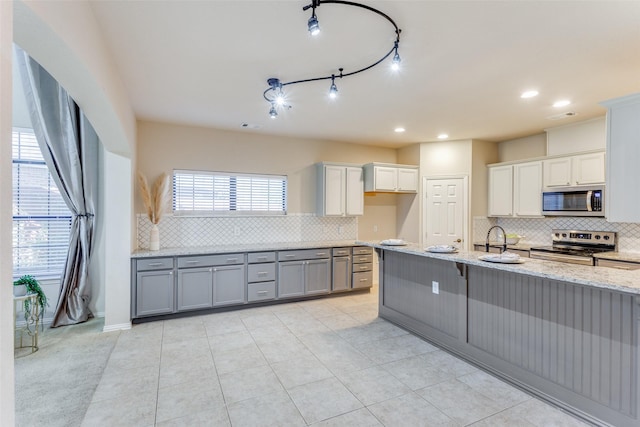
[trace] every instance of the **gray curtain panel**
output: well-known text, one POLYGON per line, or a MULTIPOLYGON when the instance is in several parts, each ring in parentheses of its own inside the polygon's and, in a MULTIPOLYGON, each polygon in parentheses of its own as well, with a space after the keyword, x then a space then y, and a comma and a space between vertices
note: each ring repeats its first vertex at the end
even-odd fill
POLYGON ((69 249, 58 301, 55 311, 52 327, 74 324, 86 321, 93 316, 90 310, 91 290, 89 268, 94 236, 94 217, 97 193, 98 146, 99 140, 93 128, 76 103, 51 75, 23 51, 16 47, 18 62, 31 119, 35 135, 49 170, 73 216, 70 235, 69 249))

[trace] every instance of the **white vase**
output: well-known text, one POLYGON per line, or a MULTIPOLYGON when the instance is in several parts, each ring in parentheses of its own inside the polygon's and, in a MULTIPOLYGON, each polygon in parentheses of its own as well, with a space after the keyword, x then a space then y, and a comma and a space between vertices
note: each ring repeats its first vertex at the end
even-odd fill
POLYGON ((153 224, 151 228, 150 235, 149 245, 149 249, 153 251, 159 250, 160 246, 159 235, 159 230, 157 224, 153 224))
POLYGON ((26 295, 27 293, 26 285, 21 285, 15 286, 14 284, 13 289, 14 296, 18 297, 26 295))

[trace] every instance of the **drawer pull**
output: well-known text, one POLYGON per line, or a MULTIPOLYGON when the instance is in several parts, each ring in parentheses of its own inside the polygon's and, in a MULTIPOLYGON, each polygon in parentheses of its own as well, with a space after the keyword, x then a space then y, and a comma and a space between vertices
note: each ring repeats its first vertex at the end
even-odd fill
POLYGON ((323 256, 327 254, 324 252, 319 252, 315 254, 317 255, 315 256, 323 256))
POLYGON ((163 263, 161 262, 152 262, 154 263, 149 263, 148 266, 153 267, 159 266, 163 266, 163 263))
POLYGON ((190 260, 185 262, 188 264, 196 264, 200 262, 201 261, 195 260, 190 260))
POLYGON ((369 259, 366 258, 360 258, 360 262, 365 262, 369 259))
POLYGON ((256 260, 266 260, 269 258, 265 256, 260 256, 256 258, 258 259, 256 260))
POLYGON ((287 258, 291 258, 297 256, 294 254, 288 254, 284 256, 287 258))
POLYGON ((226 262, 230 263, 231 262, 237 262, 238 260, 238 258, 227 258, 226 262))
POLYGON ((262 272, 258 272, 257 275, 260 276, 264 276, 268 275, 268 272, 264 271, 262 272))
POLYGON ((264 290, 260 291, 257 291, 257 294, 260 295, 264 295, 268 294, 268 291, 264 290))
POLYGON ((337 253, 335 254, 340 255, 345 255, 348 253, 345 251, 337 251, 337 253))
POLYGON ((362 278, 358 281, 362 282, 366 282, 369 280, 365 278, 362 278))

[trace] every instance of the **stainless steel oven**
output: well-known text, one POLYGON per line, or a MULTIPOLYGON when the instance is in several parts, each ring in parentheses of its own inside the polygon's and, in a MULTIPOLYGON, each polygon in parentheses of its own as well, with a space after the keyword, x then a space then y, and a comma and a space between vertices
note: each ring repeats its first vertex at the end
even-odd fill
POLYGON ((604 207, 604 186, 593 186, 591 187, 569 187, 547 188, 542 194, 542 211, 544 216, 589 216, 604 217, 605 212, 604 207))
POLYGON ((613 232, 601 231, 567 230, 554 229, 552 232, 552 246, 534 247, 530 248, 530 257, 532 258, 586 265, 595 265, 593 254, 612 251, 617 251, 617 233, 613 232))

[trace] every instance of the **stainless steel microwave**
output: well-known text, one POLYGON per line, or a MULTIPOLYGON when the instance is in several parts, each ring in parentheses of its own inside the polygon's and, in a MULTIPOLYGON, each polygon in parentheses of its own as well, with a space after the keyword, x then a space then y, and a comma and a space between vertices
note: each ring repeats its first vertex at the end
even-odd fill
POLYGON ((577 187, 568 187, 546 188, 542 194, 542 207, 543 215, 548 216, 584 216, 605 217, 604 200, 604 185, 601 186, 577 187))

